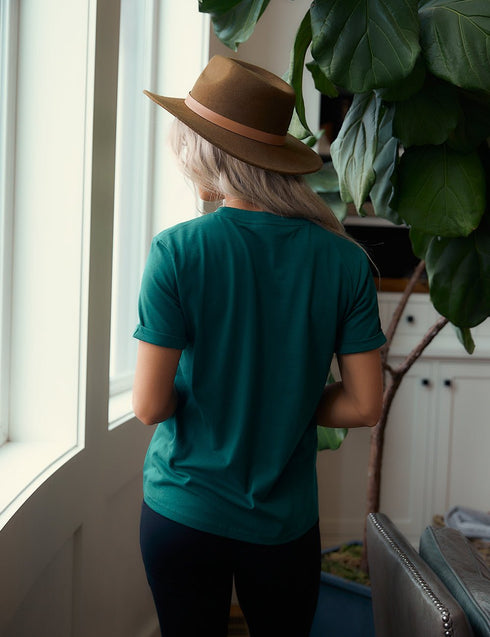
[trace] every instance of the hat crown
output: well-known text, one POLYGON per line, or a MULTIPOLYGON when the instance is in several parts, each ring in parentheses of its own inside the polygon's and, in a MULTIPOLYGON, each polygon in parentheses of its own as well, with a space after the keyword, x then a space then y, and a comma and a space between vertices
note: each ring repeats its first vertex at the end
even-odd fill
POLYGON ((279 77, 255 65, 217 55, 212 58, 197 80, 190 93, 192 97, 205 107, 220 115, 245 126, 276 135, 286 135, 289 126, 295 102, 295 95, 293 89, 279 77))

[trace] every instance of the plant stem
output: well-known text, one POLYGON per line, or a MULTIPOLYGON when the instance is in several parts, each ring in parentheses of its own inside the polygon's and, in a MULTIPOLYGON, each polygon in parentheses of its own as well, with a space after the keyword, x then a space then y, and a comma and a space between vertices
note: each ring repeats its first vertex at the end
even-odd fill
POLYGON ((385 333, 386 339, 387 339, 385 344, 381 349, 381 356, 383 365, 386 365, 390 348, 398 325, 409 298, 425 269, 425 261, 421 260, 415 269, 406 286, 394 312, 389 325, 385 333))

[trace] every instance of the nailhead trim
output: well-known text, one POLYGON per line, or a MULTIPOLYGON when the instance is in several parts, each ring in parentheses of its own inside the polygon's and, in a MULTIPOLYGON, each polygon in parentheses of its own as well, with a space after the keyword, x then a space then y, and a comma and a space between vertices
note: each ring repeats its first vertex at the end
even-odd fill
POLYGON ((418 584, 426 594, 436 608, 441 614, 442 631, 441 634, 444 637, 454 637, 454 632, 452 619, 449 611, 436 595, 415 566, 409 559, 390 535, 381 524, 375 515, 371 513, 369 516, 380 534, 382 535, 410 571, 418 584))

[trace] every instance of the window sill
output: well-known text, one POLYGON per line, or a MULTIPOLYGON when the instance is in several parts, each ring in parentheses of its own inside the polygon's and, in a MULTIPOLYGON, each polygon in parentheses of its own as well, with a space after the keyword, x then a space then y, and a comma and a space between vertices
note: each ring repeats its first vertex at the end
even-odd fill
POLYGON ((38 442, 7 442, 0 449, 0 475, 4 476, 0 489, 0 531, 10 519, 25 502, 39 487, 49 477, 71 458, 79 452, 82 447, 76 446, 67 450, 66 444, 38 442))
POLYGON ((127 391, 120 392, 110 397, 109 404, 109 415, 108 413, 109 431, 114 429, 135 417, 132 407, 132 390, 125 390, 127 391))

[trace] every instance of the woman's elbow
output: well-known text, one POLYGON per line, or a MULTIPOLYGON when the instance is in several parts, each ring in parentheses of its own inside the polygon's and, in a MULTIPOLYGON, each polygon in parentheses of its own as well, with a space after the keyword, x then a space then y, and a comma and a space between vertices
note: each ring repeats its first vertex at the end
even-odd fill
POLYGON ((150 414, 148 414, 134 410, 135 415, 138 420, 143 424, 148 426, 152 426, 158 423, 159 422, 155 417, 150 414))
POLYGON ((380 419, 382 414, 382 399, 378 402, 374 402, 370 405, 368 405, 362 410, 361 415, 364 425, 368 427, 372 427, 376 426, 380 419))
POLYGON ((151 426, 157 423, 155 415, 143 405, 138 404, 138 402, 133 399, 133 411, 137 419, 142 423, 147 426, 151 426))
POLYGON ((152 426, 168 419, 174 414, 176 406, 176 401, 174 396, 172 395, 164 404, 152 405, 150 401, 140 401, 137 396, 133 395, 133 411, 137 419, 147 426, 152 426))

